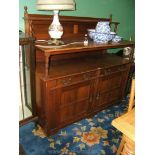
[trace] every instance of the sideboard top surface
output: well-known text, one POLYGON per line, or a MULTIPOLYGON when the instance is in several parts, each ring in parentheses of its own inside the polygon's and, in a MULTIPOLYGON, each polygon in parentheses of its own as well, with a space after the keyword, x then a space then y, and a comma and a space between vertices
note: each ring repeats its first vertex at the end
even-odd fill
POLYGON ((88 46, 84 46, 83 41, 84 40, 71 40, 67 42, 66 45, 60 46, 53 46, 53 47, 49 45, 45 44, 47 43, 38 44, 38 43, 35 45, 37 49, 38 49, 46 54, 51 55, 57 55, 67 53, 74 53, 84 51, 92 51, 97 50, 110 49, 119 48, 130 47, 134 47, 134 42, 132 41, 127 41, 125 40, 118 43, 106 43, 98 44, 92 41, 89 41, 89 42, 88 46))

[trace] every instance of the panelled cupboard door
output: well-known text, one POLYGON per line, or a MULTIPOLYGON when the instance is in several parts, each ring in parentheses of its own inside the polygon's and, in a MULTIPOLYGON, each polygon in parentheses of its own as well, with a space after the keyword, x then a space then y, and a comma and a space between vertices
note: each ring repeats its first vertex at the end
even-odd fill
POLYGON ((86 116, 90 105, 92 101, 91 100, 92 93, 94 80, 87 80, 89 81, 84 81, 79 83, 61 87, 51 90, 51 95, 53 94, 55 95, 54 99, 55 97, 54 103, 52 103, 53 101, 51 97, 50 101, 51 99, 51 103, 55 108, 55 114, 56 126, 68 124, 70 122, 75 121, 75 120, 83 117, 86 116))
POLYGON ((113 73, 108 75, 99 77, 99 80, 97 88, 98 88, 96 93, 95 96, 95 101, 93 105, 93 109, 98 110, 103 109, 103 107, 105 107, 118 100, 121 98, 121 93, 122 85, 123 83, 121 82, 125 79, 122 77, 124 77, 122 72, 116 72, 118 73, 113 73))

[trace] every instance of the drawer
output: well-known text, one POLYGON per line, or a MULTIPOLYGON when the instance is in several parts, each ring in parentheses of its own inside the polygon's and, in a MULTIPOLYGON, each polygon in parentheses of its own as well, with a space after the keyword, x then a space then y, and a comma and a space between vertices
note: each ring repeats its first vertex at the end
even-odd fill
POLYGON ((90 71, 92 72, 83 73, 74 75, 68 76, 61 78, 60 78, 56 80, 56 84, 57 88, 59 86, 65 86, 81 82, 81 81, 85 81, 90 80, 96 77, 97 76, 96 71, 90 71))
POLYGON ((120 66, 116 66, 108 68, 102 69, 101 70, 101 75, 107 75, 115 73, 120 72, 126 71, 128 68, 128 66, 126 65, 122 65, 120 66))

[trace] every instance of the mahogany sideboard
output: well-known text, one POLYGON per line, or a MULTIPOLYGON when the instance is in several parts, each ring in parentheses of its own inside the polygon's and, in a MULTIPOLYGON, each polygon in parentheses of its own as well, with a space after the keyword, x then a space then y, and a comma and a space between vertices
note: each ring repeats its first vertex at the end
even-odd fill
MULTIPOLYGON (((97 44, 90 40, 88 46, 83 45, 84 34, 87 33, 87 28, 93 28, 101 18, 73 17, 61 17, 60 21, 65 29, 63 38, 62 38, 66 45, 58 47, 52 47, 36 40, 41 39, 49 40, 47 30, 51 20, 51 16, 47 15, 36 15, 28 14, 25 8, 25 32, 36 39, 35 48, 36 48, 35 52, 31 52, 31 58, 34 58, 35 68, 33 71, 35 75, 34 77, 35 81, 34 87, 35 97, 36 113, 38 117, 38 122, 47 135, 53 134, 63 127, 81 119, 92 116, 105 108, 121 101, 124 95, 125 89, 130 68, 132 62, 132 58, 134 47, 134 42, 127 41, 123 41, 119 43, 97 44), (107 49, 122 48, 126 47, 130 47, 133 49, 131 54, 129 60, 112 54, 107 53, 107 49)), ((112 20, 109 18, 104 18, 101 20, 112 20)), ((119 25, 117 21, 115 25, 119 25)))
POLYGON ((107 44, 96 44, 92 41, 89 41, 89 45, 85 47, 82 43, 71 45, 65 47, 51 48, 44 48, 41 46, 36 44, 36 48, 44 53, 45 62, 38 62, 36 65, 36 96, 37 112, 39 120, 39 124, 43 127, 47 135, 53 134, 59 129, 69 124, 79 120, 83 118, 91 116, 102 110, 107 107, 115 103, 119 103, 123 98, 128 76, 131 64, 131 59, 129 60, 116 56, 112 54, 108 54, 104 49, 126 47, 134 47, 134 43, 125 41, 120 43, 115 44, 111 43, 107 44), (52 56, 57 55, 74 53, 78 53, 80 52, 84 52, 89 54, 82 56, 68 59, 60 60, 52 60, 52 56))

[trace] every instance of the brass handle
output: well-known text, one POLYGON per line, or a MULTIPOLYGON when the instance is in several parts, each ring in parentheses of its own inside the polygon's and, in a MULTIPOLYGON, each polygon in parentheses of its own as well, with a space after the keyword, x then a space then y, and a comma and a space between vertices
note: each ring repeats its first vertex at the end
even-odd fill
POLYGON ((73 79, 69 78, 68 81, 71 82, 71 80, 73 79))
POLYGON ((68 85, 69 85, 72 79, 70 78, 67 80, 68 79, 62 80, 63 85, 67 86, 68 85))
POLYGON ((89 80, 90 79, 90 75, 86 74, 83 75, 84 80, 89 80))
POLYGON ((108 69, 107 72, 112 72, 111 69, 108 69))
POLYGON ((108 74, 108 71, 106 70, 105 69, 104 74, 108 74))
POLYGON ((121 67, 120 66, 119 71, 125 71, 125 67, 121 67))
POLYGON ((105 69, 105 74, 107 74, 112 73, 111 69, 107 69, 106 71, 105 69))
POLYGON ((63 80, 62 82, 64 86, 65 84, 65 86, 69 84, 68 83, 67 80, 63 80))
POLYGON ((116 68, 115 70, 108 69, 107 72, 108 73, 114 73, 119 71, 123 71, 125 69, 121 67, 120 68, 116 68))

